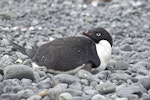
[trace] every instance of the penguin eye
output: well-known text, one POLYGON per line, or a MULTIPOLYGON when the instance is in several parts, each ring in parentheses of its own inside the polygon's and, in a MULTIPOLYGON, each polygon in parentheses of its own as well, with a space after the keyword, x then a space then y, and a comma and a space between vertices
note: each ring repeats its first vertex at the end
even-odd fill
POLYGON ((96 36, 101 36, 101 33, 96 33, 96 36))

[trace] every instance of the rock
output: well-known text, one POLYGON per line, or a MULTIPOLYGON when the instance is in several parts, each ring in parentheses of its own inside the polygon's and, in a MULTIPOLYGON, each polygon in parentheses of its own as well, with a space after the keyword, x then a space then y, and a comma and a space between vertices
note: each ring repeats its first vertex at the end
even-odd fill
POLYGON ((130 67, 132 66, 128 63, 124 61, 117 61, 115 64, 115 68, 113 69, 118 70, 126 70, 130 67))
POLYGON ((54 78, 52 82, 54 86, 58 84, 59 83, 64 83, 71 84, 77 82, 79 82, 81 80, 75 76, 66 74, 59 74, 55 76, 54 77, 54 78))
POLYGON ((26 99, 34 95, 35 95, 34 91, 29 89, 24 89, 26 90, 22 90, 17 93, 18 96, 22 99, 26 99))
POLYGON ((98 94, 97 94, 93 96, 91 100, 103 100, 107 98, 102 95, 98 94))
POLYGON ((102 94, 106 94, 110 93, 115 92, 116 88, 116 85, 112 83, 109 81, 105 82, 107 83, 98 84, 96 87, 97 90, 102 94))
POLYGON ((111 80, 119 80, 128 81, 126 80, 131 79, 131 76, 125 73, 114 73, 112 74, 111 75, 111 80))
POLYGON ((45 96, 42 100, 51 100, 49 96, 45 96))
POLYGON ((0 73, 0 82, 2 82, 3 78, 3 77, 0 73))
POLYGON ((72 95, 71 94, 66 92, 67 93, 63 93, 59 95, 59 100, 72 100, 72 95))
POLYGON ((82 96, 82 91, 70 89, 64 89, 56 88, 52 88, 48 90, 48 94, 52 100, 54 99, 58 100, 60 98, 58 98, 61 93, 65 93, 65 92, 69 93, 73 96, 82 96))
POLYGON ((19 96, 16 94, 9 94, 5 93, 7 94, 1 94, 1 98, 0 99, 3 100, 20 100, 19 96))
POLYGON ((26 100, 41 100, 42 98, 42 97, 38 95, 34 95, 30 97, 26 100))
POLYGON ((92 75, 89 71, 82 69, 78 71, 76 75, 78 78, 82 79, 86 79, 92 75))
POLYGON ((150 77, 146 78, 142 78, 138 80, 140 81, 137 81, 142 84, 145 89, 149 90, 150 88, 150 77))
POLYGON ((127 96, 128 100, 139 100, 139 96, 135 94, 130 94, 132 95, 127 96))
POLYGON ((128 44, 124 44, 126 45, 121 46, 121 50, 126 51, 132 51, 132 49, 130 45, 128 44))
POLYGON ((13 18, 17 18, 18 16, 16 12, 8 11, 4 11, 6 12, 0 12, 0 16, 4 17, 5 19, 9 19, 9 20, 13 18))
POLYGON ((128 100, 128 98, 117 98, 114 100, 128 100))
POLYGON ((51 87, 51 82, 50 78, 46 78, 45 80, 39 82, 37 86, 39 89, 47 89, 51 87))
POLYGON ((53 88, 62 89, 67 89, 68 85, 69 84, 64 83, 60 83, 58 84, 53 88))
POLYGON ((150 95, 145 93, 144 92, 141 98, 141 100, 150 100, 150 95))
POLYGON ((75 83, 73 83, 69 85, 69 88, 78 90, 82 90, 82 88, 81 83, 77 82, 75 83))
POLYGON ((116 92, 119 97, 127 97, 133 94, 138 94, 136 95, 140 96, 144 93, 146 92, 146 91, 142 85, 140 84, 133 84, 127 87, 117 89, 117 91, 116 92))
POLYGON ((72 100, 91 100, 91 98, 89 97, 77 96, 73 96, 72 100))
POLYGON ((41 91, 38 95, 42 97, 46 97, 44 96, 48 95, 48 90, 45 90, 41 91))
POLYGON ((25 78, 29 79, 34 80, 34 74, 33 70, 29 67, 24 65, 18 64, 13 64, 15 65, 11 65, 4 68, 4 79, 9 79, 16 78, 21 80, 21 79, 25 78))
POLYGON ((98 94, 98 92, 99 91, 90 89, 88 90, 83 91, 85 92, 85 94, 93 96, 94 94, 98 94))

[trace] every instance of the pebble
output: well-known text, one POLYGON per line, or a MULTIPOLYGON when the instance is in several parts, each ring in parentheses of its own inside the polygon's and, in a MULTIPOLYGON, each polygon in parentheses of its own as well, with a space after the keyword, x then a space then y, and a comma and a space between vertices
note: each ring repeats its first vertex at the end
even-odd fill
POLYGON ((17 93, 18 96, 22 99, 26 99, 34 95, 35 94, 33 90, 29 89, 24 89, 26 90, 22 90, 17 93))
POLYGON ((89 71, 82 69, 78 71, 76 75, 78 78, 82 79, 86 79, 92 75, 89 71))
POLYGON ((71 84, 77 82, 81 81, 80 80, 80 79, 72 75, 64 74, 59 74, 55 76, 54 77, 52 83, 54 86, 58 84, 59 83, 64 83, 71 84))
POLYGON ((112 74, 111 75, 111 80, 119 80, 128 81, 126 80, 131 79, 131 76, 125 73, 114 73, 112 74))
POLYGON ((149 90, 150 88, 150 77, 146 78, 142 78, 138 80, 140 81, 137 81, 142 84, 145 89, 149 90))
POLYGON ((29 100, 41 100, 42 98, 42 97, 38 95, 34 95, 26 99, 29 100))
POLYGON ((48 95, 48 90, 44 90, 40 92, 39 95, 39 96, 44 97, 47 95, 48 95))
POLYGON ((130 86, 117 89, 116 92, 119 97, 125 97, 129 96, 133 94, 138 94, 136 95, 140 96, 147 91, 145 89, 141 84, 134 84, 130 85, 130 86))
POLYGON ((59 95, 59 100, 72 100, 72 95, 71 94, 66 92, 67 93, 63 93, 59 95))
POLYGON ((0 98, 1 97, 0 99, 3 100, 20 100, 20 97, 16 94, 9 94, 5 93, 7 94, 1 94, 0 98))
POLYGON ((77 83, 73 83, 69 85, 70 90, 71 89, 82 90, 82 87, 80 82, 75 82, 77 83))
POLYGON ((34 80, 34 74, 33 70, 29 67, 24 65, 18 64, 14 65, 11 65, 4 68, 4 79, 11 79, 15 78, 20 79, 26 78, 29 79, 34 80))
POLYGON ((128 98, 116 98, 118 99, 114 99, 117 100, 128 100, 128 98))
POLYGON ((120 50, 127 51, 132 51, 132 49, 130 45, 128 44, 126 44, 120 47, 122 49, 120 50))
POLYGON ((37 84, 37 87, 40 89, 47 89, 51 87, 51 82, 50 78, 46 78, 45 80, 41 81, 37 84))
POLYGON ((105 97, 104 96, 100 94, 97 94, 93 96, 91 100, 105 100, 107 98, 105 97))
POLYGON ((132 66, 128 63, 124 61, 117 61, 115 64, 115 70, 126 70, 130 67, 132 66))
POLYGON ((97 90, 102 94, 106 94, 110 93, 115 92, 116 88, 116 85, 112 83, 109 81, 105 82, 107 83, 98 84, 96 87, 97 90))

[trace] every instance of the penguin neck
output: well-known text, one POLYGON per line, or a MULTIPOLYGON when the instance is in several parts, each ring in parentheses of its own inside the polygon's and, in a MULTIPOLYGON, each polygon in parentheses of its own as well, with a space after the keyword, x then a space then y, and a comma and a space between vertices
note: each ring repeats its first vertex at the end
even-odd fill
POLYGON ((100 42, 96 44, 96 47, 97 53, 100 59, 101 64, 100 65, 97 69, 100 70, 104 70, 106 67, 108 63, 111 56, 112 48, 110 43, 106 40, 101 40, 100 42))

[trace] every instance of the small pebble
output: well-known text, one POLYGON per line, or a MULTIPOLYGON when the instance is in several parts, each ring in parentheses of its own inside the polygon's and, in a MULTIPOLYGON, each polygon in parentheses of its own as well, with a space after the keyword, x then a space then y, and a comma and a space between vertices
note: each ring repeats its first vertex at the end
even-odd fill
POLYGON ((67 93, 63 93, 59 95, 59 100, 72 100, 72 95, 71 94, 66 92, 67 93))

